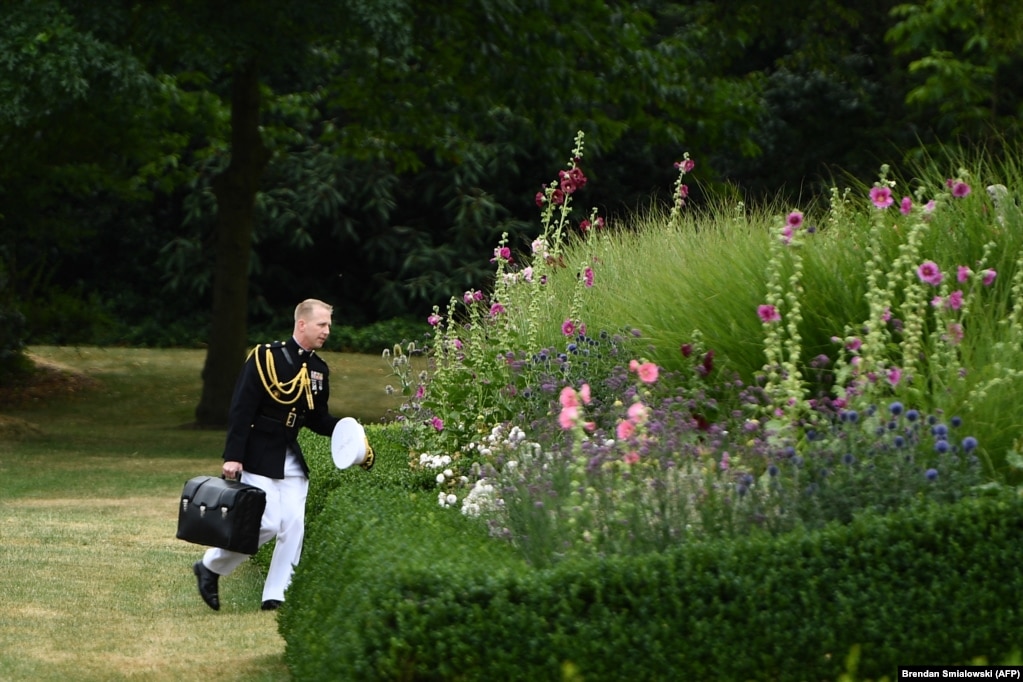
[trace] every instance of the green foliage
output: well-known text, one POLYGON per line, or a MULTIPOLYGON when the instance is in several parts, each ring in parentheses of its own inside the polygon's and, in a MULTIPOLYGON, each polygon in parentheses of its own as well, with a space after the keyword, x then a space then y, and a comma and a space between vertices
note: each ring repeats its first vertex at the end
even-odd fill
POLYGON ((906 94, 906 104, 937 111, 945 128, 953 134, 984 143, 1019 135, 1019 84, 1020 48, 1023 44, 1023 12, 1017 4, 993 1, 977 2, 970 0, 930 0, 922 3, 896 5, 891 14, 899 20, 887 33, 886 38, 894 47, 895 54, 911 57, 907 70, 916 84, 906 94))
POLYGON ((857 675, 878 680, 909 660, 961 665, 979 656, 1002 661, 1020 646, 1012 638, 1022 624, 1015 610, 1001 608, 1023 576, 1018 544, 1012 540, 1023 517, 1023 503, 1015 496, 965 501, 951 506, 921 504, 896 516, 861 515, 850 524, 776 538, 758 536, 692 543, 665 553, 562 564, 550 570, 529 571, 460 516, 439 511, 430 500, 395 487, 361 487, 335 492, 311 525, 305 556, 279 621, 295 679, 318 679, 325 675, 347 679, 553 679, 570 669, 584 679, 837 679, 847 663, 841 652, 859 651, 857 675))

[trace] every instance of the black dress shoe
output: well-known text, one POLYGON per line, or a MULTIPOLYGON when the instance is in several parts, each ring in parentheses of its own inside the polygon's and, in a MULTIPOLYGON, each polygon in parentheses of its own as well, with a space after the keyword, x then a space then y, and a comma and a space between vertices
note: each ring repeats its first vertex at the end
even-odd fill
POLYGON ((200 560, 193 565, 193 571, 197 578, 198 588, 200 595, 205 603, 213 610, 219 610, 220 606, 218 591, 218 583, 219 575, 207 568, 200 560))
POLYGON ((261 606, 261 610, 266 611, 270 611, 277 610, 281 605, 283 601, 271 599, 263 601, 261 606))

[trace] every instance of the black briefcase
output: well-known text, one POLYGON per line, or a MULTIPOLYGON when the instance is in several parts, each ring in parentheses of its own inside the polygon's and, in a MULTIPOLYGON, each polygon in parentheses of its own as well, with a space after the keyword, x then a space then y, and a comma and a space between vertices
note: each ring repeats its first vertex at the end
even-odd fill
POLYGON ((261 520, 266 504, 266 493, 260 488, 239 482, 211 476, 198 476, 187 481, 183 490, 179 506, 177 538, 197 544, 221 548, 245 554, 255 554, 257 550, 261 520))

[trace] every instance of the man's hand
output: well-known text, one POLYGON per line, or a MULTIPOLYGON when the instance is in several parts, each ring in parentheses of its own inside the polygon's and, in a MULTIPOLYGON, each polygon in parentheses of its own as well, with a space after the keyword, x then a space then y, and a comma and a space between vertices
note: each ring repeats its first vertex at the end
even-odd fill
POLYGON ((243 469, 243 466, 241 462, 233 461, 225 461, 222 469, 225 479, 232 480, 239 480, 243 469))

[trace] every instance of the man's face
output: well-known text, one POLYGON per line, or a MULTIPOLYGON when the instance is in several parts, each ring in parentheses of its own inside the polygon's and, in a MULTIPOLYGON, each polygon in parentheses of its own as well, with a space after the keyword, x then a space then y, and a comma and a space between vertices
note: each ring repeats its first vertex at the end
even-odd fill
POLYGON ((317 306, 306 318, 298 320, 296 339, 305 349, 314 350, 322 348, 329 336, 331 324, 331 314, 325 307, 317 306))

